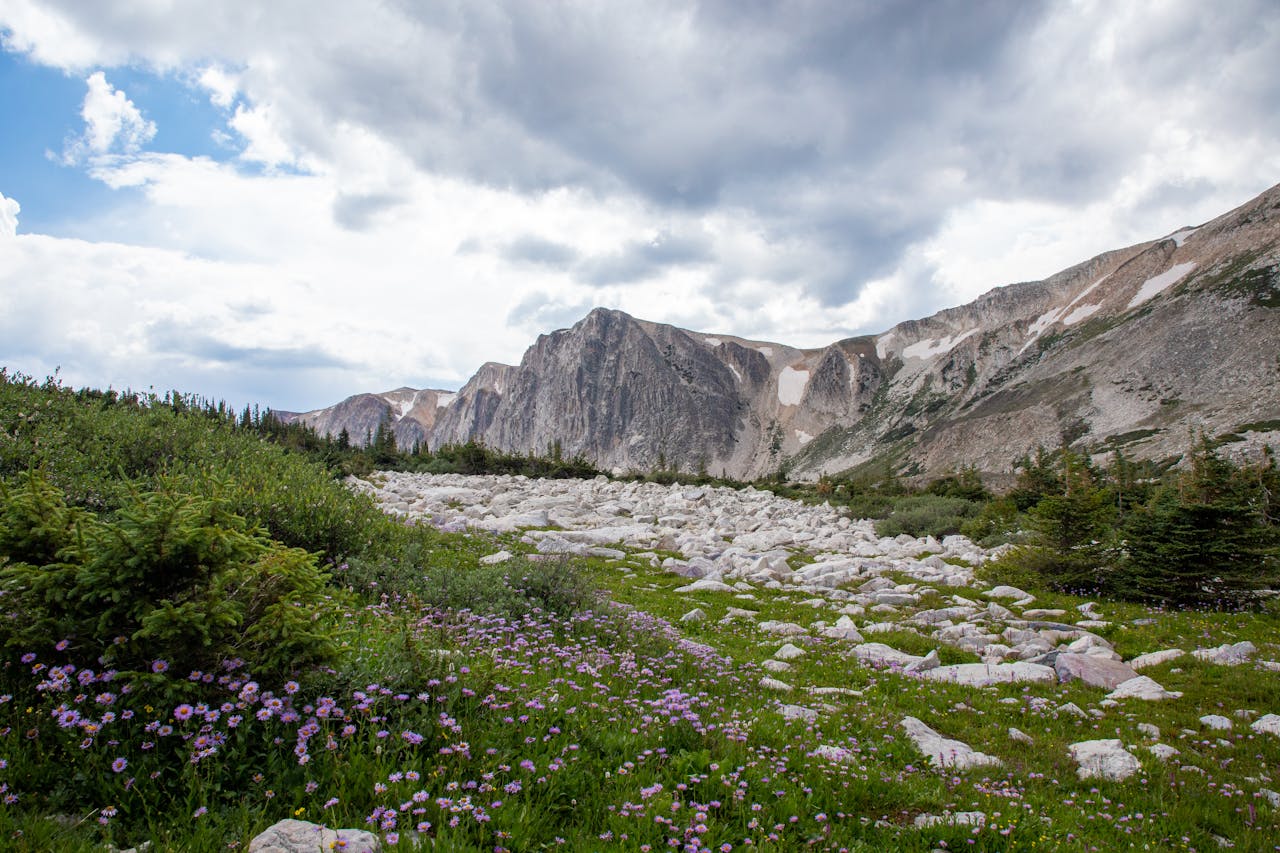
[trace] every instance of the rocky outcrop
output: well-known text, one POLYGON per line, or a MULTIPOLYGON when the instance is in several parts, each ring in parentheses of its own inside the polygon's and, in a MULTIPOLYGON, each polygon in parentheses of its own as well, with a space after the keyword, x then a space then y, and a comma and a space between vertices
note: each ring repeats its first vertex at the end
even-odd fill
POLYGON ((810 477, 866 466, 933 475, 967 464, 993 474, 1008 472, 1019 456, 1037 447, 1068 443, 1091 453, 1123 448, 1131 457, 1163 459, 1181 453, 1191 429, 1236 437, 1232 448, 1245 450, 1279 440, 1280 367, 1258 354, 1280 349, 1280 189, 1279 185, 1244 206, 1197 228, 1183 228, 1166 237, 1100 255, 1043 280, 997 288, 970 303, 866 337, 851 338, 814 350, 681 329, 636 319, 617 311, 597 309, 571 328, 539 337, 518 366, 487 364, 452 399, 433 391, 361 395, 324 410, 291 416, 330 434, 345 426, 354 441, 389 416, 403 445, 419 439, 435 447, 474 439, 507 451, 543 453, 557 444, 565 454, 581 454, 603 468, 648 470, 660 465, 740 477, 763 475, 785 465, 793 476, 810 477))

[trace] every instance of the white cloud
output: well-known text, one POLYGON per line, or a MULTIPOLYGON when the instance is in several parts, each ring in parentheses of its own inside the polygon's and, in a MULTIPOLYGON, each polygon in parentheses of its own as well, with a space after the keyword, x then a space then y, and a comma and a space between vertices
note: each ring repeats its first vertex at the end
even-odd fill
POLYGON ((155 137, 157 130, 155 123, 143 117, 142 113, 123 91, 115 89, 106 79, 104 72, 96 71, 86 79, 87 90, 81 109, 81 115, 85 123, 85 130, 81 136, 69 144, 63 156, 69 164, 89 158, 114 153, 134 154, 155 137))
POLYGON ((211 65, 202 69, 197 79, 200 86, 208 91, 211 103, 224 109, 229 109, 233 103, 239 91, 239 84, 237 78, 219 66, 211 65))
POLYGON ((16 200, 8 198, 0 193, 0 239, 7 238, 12 238, 16 236, 18 223, 18 215, 20 211, 20 205, 16 200))

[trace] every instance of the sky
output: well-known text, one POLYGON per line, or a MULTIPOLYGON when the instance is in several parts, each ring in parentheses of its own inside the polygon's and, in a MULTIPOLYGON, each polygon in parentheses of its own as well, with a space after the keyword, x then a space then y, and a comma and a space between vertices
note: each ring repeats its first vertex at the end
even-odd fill
POLYGON ((696 330, 814 348, 963 303, 996 286, 1042 278, 1099 253, 1207 222, 1280 181, 1280 7, 1274 0, 1081 2, 902 0, 563 2, 559 0, 227 0, 0 0, 0 367, 73 386, 182 392, 288 410, 316 409, 356 393, 408 386, 456 389, 485 361, 516 363, 538 335, 571 325, 597 305, 696 330))

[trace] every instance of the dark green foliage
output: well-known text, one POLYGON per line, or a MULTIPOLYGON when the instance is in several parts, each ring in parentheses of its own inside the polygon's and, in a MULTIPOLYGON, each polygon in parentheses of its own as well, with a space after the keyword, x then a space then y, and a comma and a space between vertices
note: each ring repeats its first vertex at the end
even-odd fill
POLYGON ((1218 456, 1208 441, 1202 438, 1191 455, 1189 468, 1161 485, 1148 503, 1131 514, 1125 529, 1125 554, 1111 582, 1116 594, 1171 605, 1233 607, 1252 601, 1255 591, 1280 584, 1280 532, 1270 511, 1276 473, 1273 456, 1256 468, 1239 468, 1218 456))
POLYGON ((1111 493, 1102 485, 1100 474, 1090 466, 1087 459, 1069 450, 1059 452, 1054 480, 1062 485, 1059 492, 1045 495, 1028 513, 1028 524, 1031 529, 1031 539, 1023 550, 1022 558, 1028 568, 1040 575, 1048 585, 1057 589, 1095 592, 1103 588, 1114 535, 1115 509, 1111 493))
POLYGON ((9 559, 0 571, 5 612, 0 624, 0 636, 7 646, 25 649, 42 647, 52 638, 70 639, 72 647, 93 656, 105 655, 116 668, 142 670, 150 660, 163 659, 180 668, 203 669, 235 656, 253 660, 261 673, 284 673, 326 660, 333 651, 333 623, 320 617, 326 608, 325 577, 311 554, 275 543, 219 502, 166 491, 136 494, 107 522, 90 512, 68 507, 59 491, 34 473, 25 482, 0 493, 0 555, 9 559))
POLYGON ((925 491, 929 494, 945 497, 956 497, 971 501, 985 501, 991 497, 990 492, 986 489, 976 468, 972 466, 966 466, 957 473, 946 475, 932 482, 927 486, 925 491))
POLYGON ((896 501, 890 515, 876 523, 876 533, 882 536, 896 536, 904 533, 913 537, 930 536, 941 537, 959 532, 966 520, 977 514, 980 505, 960 497, 945 497, 929 494, 901 498, 896 501))

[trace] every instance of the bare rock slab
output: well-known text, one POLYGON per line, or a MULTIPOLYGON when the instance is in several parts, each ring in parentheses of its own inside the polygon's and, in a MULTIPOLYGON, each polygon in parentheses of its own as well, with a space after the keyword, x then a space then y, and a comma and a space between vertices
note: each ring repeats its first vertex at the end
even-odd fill
POLYGON ((1119 739, 1102 739, 1075 743, 1068 746, 1069 753, 1078 766, 1078 777, 1082 780, 1092 778, 1099 778, 1111 781, 1122 781, 1139 772, 1140 764, 1136 758, 1126 750, 1119 739))
POLYGON ((1135 670, 1140 670, 1149 667, 1157 666, 1179 658, 1185 654, 1183 650, 1175 648, 1157 651, 1135 657, 1128 662, 1130 667, 1135 670))
POLYGON ((928 757, 932 766, 939 769, 965 770, 973 767, 990 766, 997 766, 1002 763, 999 758, 976 751, 961 741, 946 738, 918 719, 908 716, 903 719, 900 724, 917 748, 928 757))

